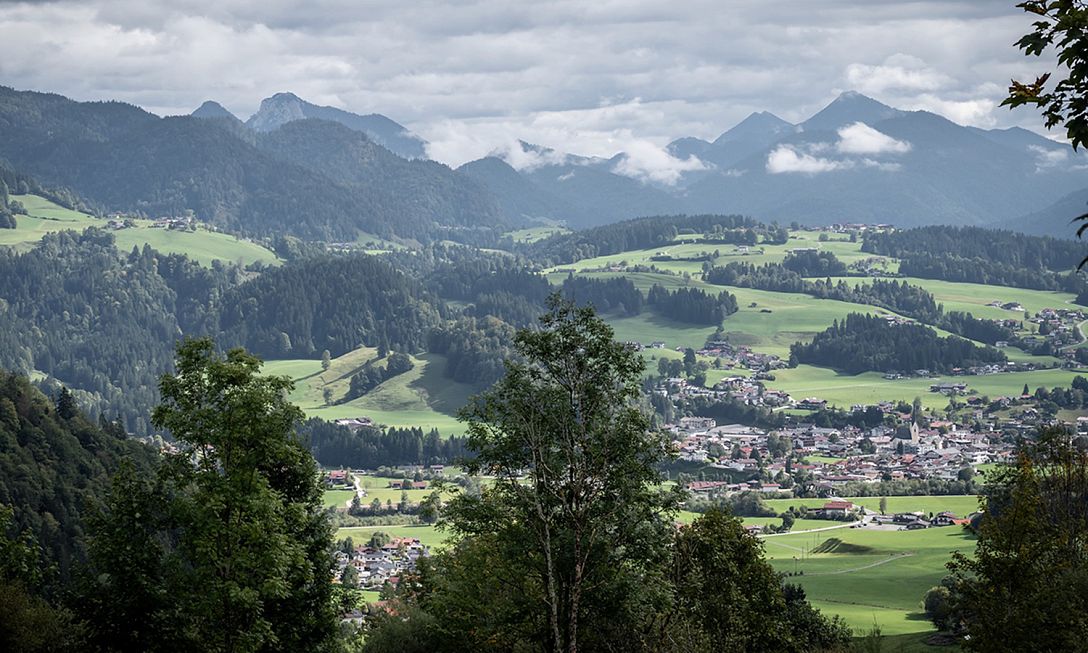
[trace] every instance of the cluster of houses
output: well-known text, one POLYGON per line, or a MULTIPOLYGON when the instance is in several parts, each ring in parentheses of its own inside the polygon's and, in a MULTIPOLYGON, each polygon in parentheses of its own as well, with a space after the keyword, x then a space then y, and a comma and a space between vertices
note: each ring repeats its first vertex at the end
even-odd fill
POLYGON ((1060 347, 1080 342, 1082 338, 1076 326, 1087 318, 1082 310, 1064 308, 1045 308, 1026 321, 1038 324, 1038 335, 1020 337, 1020 340, 1024 342, 1038 341, 1044 339, 1056 347, 1060 347))
MULTIPOLYGON (((163 216, 164 217, 155 218, 149 226, 152 228, 157 228, 171 230, 194 230, 196 227, 196 219, 190 216, 181 217, 163 216)), ((134 217, 118 213, 108 215, 106 225, 109 230, 120 230, 130 228, 137 226, 134 217)))
MULTIPOLYGON (((751 475, 753 479, 778 480, 804 472, 809 484, 824 496, 833 496, 839 488, 849 483, 872 483, 891 480, 936 479, 951 481, 963 478, 964 471, 983 464, 1005 462, 1013 458, 1013 446, 1003 432, 992 428, 979 431, 950 422, 933 420, 924 427, 914 423, 900 430, 884 426, 866 429, 849 426, 841 429, 800 425, 771 432, 743 425, 717 425, 709 418, 687 417, 665 427, 672 433, 679 459, 751 475), (778 440, 773 450, 768 444, 772 436, 778 440)), ((714 494, 750 490, 765 492, 789 491, 777 484, 753 481, 748 483, 699 486, 696 492, 714 494)))
POLYGON ((389 542, 379 547, 364 545, 356 545, 350 552, 336 551, 335 582, 340 582, 348 565, 356 570, 359 588, 379 591, 386 583, 395 587, 404 572, 414 570, 420 557, 430 555, 429 547, 422 545, 418 538, 392 538, 389 542))
POLYGON ((809 515, 818 518, 837 520, 846 520, 866 518, 872 524, 878 526, 890 526, 905 530, 919 530, 933 527, 962 526, 970 522, 970 518, 961 518, 951 512, 945 511, 929 516, 919 511, 884 514, 875 514, 848 500, 840 499, 832 499, 827 501, 819 508, 809 511, 809 515))
POLYGON ((710 341, 696 354, 721 360, 721 366, 730 369, 738 366, 756 372, 766 372, 787 367, 787 362, 775 355, 755 352, 749 347, 733 344, 727 341, 710 341))
POLYGON ((766 388, 762 382, 754 377, 733 376, 722 379, 712 388, 703 387, 679 377, 662 379, 653 389, 654 394, 676 400, 698 397, 704 397, 716 400, 730 398, 741 401, 749 405, 770 407, 772 408, 794 406, 794 402, 789 394, 783 391, 766 388))

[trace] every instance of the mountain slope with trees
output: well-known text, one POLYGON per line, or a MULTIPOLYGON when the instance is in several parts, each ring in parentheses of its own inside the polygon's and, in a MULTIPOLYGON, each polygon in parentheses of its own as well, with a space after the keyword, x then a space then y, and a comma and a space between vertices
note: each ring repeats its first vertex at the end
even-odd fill
POLYGON ((331 168, 297 164, 293 159, 313 163, 314 157, 290 148, 279 151, 283 158, 255 146, 257 135, 241 131, 226 120, 185 117, 159 118, 134 106, 112 103, 79 103, 61 97, 0 87, 0 128, 6 136, 0 143, 0 154, 16 168, 52 185, 69 187, 103 208, 152 215, 181 215, 191 209, 198 218, 227 230, 267 236, 290 234, 311 240, 354 240, 360 230, 386 237, 399 236, 429 240, 442 234, 442 225, 490 228, 502 222, 492 198, 470 181, 435 163, 409 163, 374 145, 381 152, 371 158, 371 168, 360 168, 358 159, 351 162, 358 174, 368 174, 366 188, 327 176, 331 168), (378 196, 373 188, 389 188, 378 196), (433 204, 419 205, 420 196, 433 204))

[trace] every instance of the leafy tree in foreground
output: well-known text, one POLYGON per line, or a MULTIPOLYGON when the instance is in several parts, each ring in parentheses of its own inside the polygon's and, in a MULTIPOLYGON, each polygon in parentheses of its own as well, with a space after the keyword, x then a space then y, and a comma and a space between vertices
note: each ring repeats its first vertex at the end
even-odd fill
POLYGON ((546 650, 576 652, 582 642, 611 633, 622 618, 620 589, 631 587, 652 571, 668 540, 667 514, 675 510, 677 497, 654 489, 659 477, 653 465, 668 457, 668 442, 658 433, 651 432, 648 418, 636 407, 643 361, 633 350, 614 341, 612 330, 591 311, 552 296, 539 331, 519 331, 514 346, 524 362, 509 363, 503 379, 463 410, 471 448, 478 453, 468 472, 494 475, 498 481, 479 497, 459 496, 446 508, 449 527, 461 538, 480 537, 493 541, 500 559, 498 570, 530 575, 539 583, 536 605, 526 606, 546 650))
MULTIPOLYGON (((648 418, 637 407, 642 360, 629 348, 613 341, 611 329, 590 310, 552 296, 539 330, 518 332, 514 342, 518 362, 508 362, 506 376, 461 412, 468 425, 469 446, 478 453, 466 471, 494 476, 496 481, 477 496, 462 493, 443 508, 443 521, 454 535, 454 547, 423 565, 414 602, 429 615, 415 622, 428 633, 415 633, 412 639, 438 642, 436 650, 523 650, 550 651, 607 650, 623 643, 624 650, 650 649, 640 641, 652 635, 648 627, 667 602, 663 570, 672 529, 668 517, 677 507, 677 495, 659 492, 656 464, 668 455, 667 440, 649 428, 648 418)), ((389 641, 384 634, 368 640, 368 649, 380 650, 375 642, 389 641)))
MULTIPOLYGON (((1016 43, 1026 56, 1040 56, 1051 48, 1056 51, 1059 70, 1065 75, 1048 88, 1051 75, 1050 71, 1038 76, 1034 82, 1028 83, 1012 80, 1008 96, 1001 104, 1013 108, 1028 105, 1037 106, 1041 110, 1047 130, 1059 125, 1065 128, 1067 137, 1075 150, 1088 140, 1088 5, 1082 0, 1027 0, 1016 5, 1025 11, 1038 17, 1032 25, 1033 29, 1016 43)), ((1080 237, 1088 228, 1088 212, 1073 219, 1084 223, 1076 231, 1080 237)), ((1079 263, 1082 268, 1088 261, 1087 257, 1079 263)))
POLYGON ((741 529, 739 520, 716 512, 677 533, 670 519, 676 509, 678 494, 661 490, 656 465, 668 457, 668 444, 637 407, 642 361, 630 348, 613 341, 611 329, 590 310, 553 296, 538 331, 521 330, 515 338, 516 362, 508 362, 506 377, 461 412, 468 423, 469 444, 478 454, 467 470, 492 476, 497 480, 477 495, 459 494, 443 509, 442 522, 454 535, 452 548, 420 562, 418 575, 403 578, 396 613, 379 619, 364 646, 369 653, 397 650, 458 651, 683 651, 692 653, 721 650, 756 651, 818 650, 843 644, 845 632, 839 622, 829 622, 805 602, 803 591, 785 590, 773 568, 761 558, 760 544, 741 529))
POLYGON ((1023 36, 1016 44, 1027 56, 1039 56, 1052 47, 1056 50, 1058 63, 1066 73, 1064 78, 1047 88, 1051 73, 1041 74, 1032 84, 1013 80, 1009 89, 1009 95, 1001 104, 1013 108, 1026 105, 1035 105, 1041 109, 1047 129, 1060 125, 1065 127, 1067 137, 1076 149, 1088 139, 1088 43, 1088 5, 1082 0, 1029 0, 1016 5, 1025 11, 1039 17, 1033 24, 1033 31, 1023 36))
POLYGON ((806 602, 803 590, 794 586, 783 588, 773 567, 762 558, 762 543, 745 531, 739 519, 715 509, 708 512, 679 533, 675 546, 672 581, 676 594, 675 616, 687 626, 674 629, 674 637, 687 640, 671 642, 678 651, 807 651, 824 650, 843 645, 851 633, 840 619, 827 620, 806 602))
POLYGON ((25 529, 17 536, 8 535, 14 526, 13 509, 0 504, 0 650, 30 653, 76 651, 81 633, 70 612, 52 606, 36 594, 42 584, 42 573, 38 542, 25 529))
POLYGON ((302 413, 284 399, 291 382, 287 378, 259 376, 260 360, 239 349, 219 357, 210 339, 187 340, 177 348, 177 375, 166 375, 161 382, 163 402, 153 413, 154 424, 171 432, 180 450, 166 459, 152 481, 121 473, 91 540, 92 565, 86 603, 97 646, 105 650, 318 651, 331 647, 336 626, 331 597, 331 531, 323 512, 315 462, 294 436, 293 428, 302 413))
POLYGON ((1069 434, 1060 428, 1042 432, 1037 442, 1023 445, 1016 463, 995 471, 984 493, 987 508, 979 526, 977 547, 972 557, 957 552, 949 566, 953 573, 948 584, 953 601, 951 623, 961 622, 968 636, 963 645, 974 651, 1032 651, 1083 650, 1088 631, 1088 453, 1074 445, 1069 434))

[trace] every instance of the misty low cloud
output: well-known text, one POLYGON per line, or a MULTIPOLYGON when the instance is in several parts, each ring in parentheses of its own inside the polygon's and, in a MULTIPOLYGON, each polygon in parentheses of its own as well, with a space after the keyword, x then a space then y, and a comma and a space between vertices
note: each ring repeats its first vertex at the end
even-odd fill
POLYGON ((613 168, 613 172, 645 181, 675 186, 684 172, 708 169, 706 164, 694 156, 683 159, 672 156, 663 148, 647 141, 639 140, 628 144, 625 154, 613 168))
POLYGON ((810 154, 798 151, 791 146, 781 145, 772 151, 768 156, 766 167, 767 172, 774 174, 794 173, 815 174, 851 168, 855 165, 850 160, 835 160, 828 158, 814 156, 810 154))
POLYGON ((895 139, 861 122, 856 122, 839 130, 838 134, 840 138, 836 145, 837 152, 848 154, 899 154, 908 152, 912 148, 909 143, 895 139))

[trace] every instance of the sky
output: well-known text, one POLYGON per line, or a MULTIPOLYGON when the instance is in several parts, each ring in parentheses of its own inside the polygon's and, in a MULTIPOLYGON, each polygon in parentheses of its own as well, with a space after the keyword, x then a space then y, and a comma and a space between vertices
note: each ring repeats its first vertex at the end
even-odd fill
POLYGON ((932 110, 960 123, 988 128, 1018 125, 1041 132, 1041 118, 1029 109, 998 108, 1010 78, 1034 78, 1049 62, 1025 58, 1013 44, 1032 22, 1011 0, 797 0, 776 2, 741 0, 550 0, 542 3, 501 0, 311 0, 303 3, 284 0, 104 0, 15 2, 0 0, 0 83, 19 89, 56 92, 78 100, 122 100, 161 115, 189 113, 206 99, 215 99, 244 120, 257 109, 262 98, 287 90, 311 102, 361 113, 383 113, 429 141, 428 156, 454 166, 493 153, 509 153, 520 139, 566 152, 607 157, 624 150, 631 173, 663 180, 697 162, 677 160, 663 149, 670 140, 686 136, 712 139, 754 111, 770 111, 791 122, 803 121, 843 91, 855 90, 898 108, 932 110))

